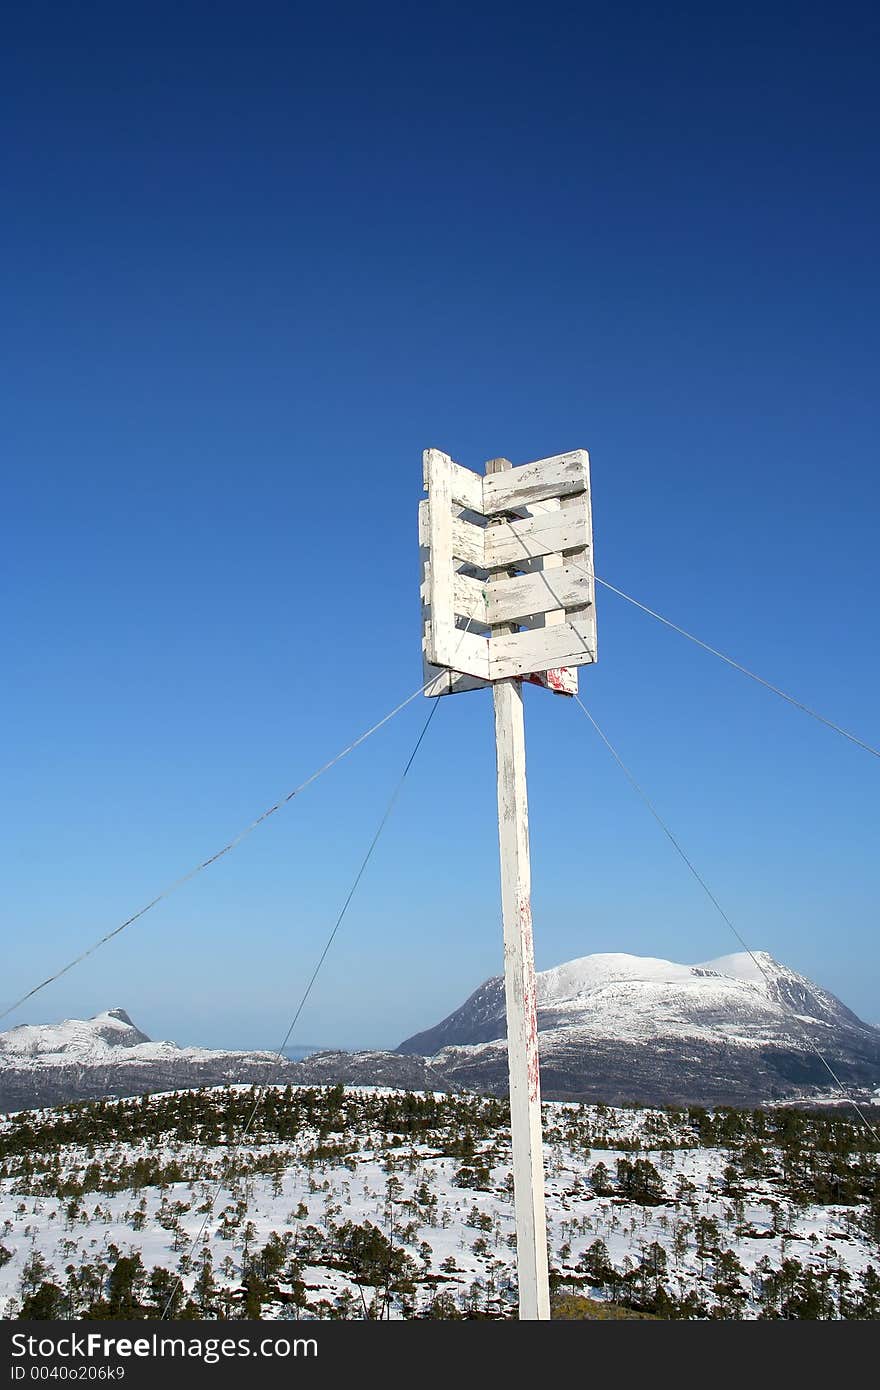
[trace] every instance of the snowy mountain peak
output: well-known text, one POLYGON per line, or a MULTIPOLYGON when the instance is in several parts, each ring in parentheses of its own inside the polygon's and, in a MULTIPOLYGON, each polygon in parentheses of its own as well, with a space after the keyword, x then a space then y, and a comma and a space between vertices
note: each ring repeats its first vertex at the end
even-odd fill
POLYGON ((579 958, 539 973, 537 977, 538 995, 541 1004, 584 997, 598 986, 617 981, 653 981, 670 982, 687 978, 691 968, 660 958, 642 957, 621 953, 599 953, 579 958))
POLYGON ((106 1011, 102 1014, 96 1016, 92 1021, 107 1019, 113 1019, 131 1027, 135 1026, 127 1012, 121 1008, 117 1007, 106 1011))
POLYGON ((767 977, 791 972, 766 951, 742 952, 723 956, 694 967, 701 970, 712 971, 717 974, 754 983, 766 983, 767 977))
POLYGON ((757 994, 790 1014, 794 1012, 798 1017, 814 1019, 825 1025, 834 1022, 860 1025, 860 1020, 833 995, 802 975, 777 961, 766 951, 738 953, 722 957, 693 968, 698 971, 712 971, 722 977, 741 981, 751 986, 757 994))
MULTIPOLYGON (((734 1042, 749 1046, 788 1044, 803 1047, 803 1023, 820 1028, 866 1028, 838 999, 800 974, 779 963, 767 951, 733 954, 695 965, 620 953, 600 953, 578 958, 537 974, 538 1023, 542 1034, 558 1033, 559 1037, 637 1042, 660 1039, 700 1039, 726 1045, 734 1042)), ((398 1052, 433 1056, 446 1047, 473 1046, 506 1038, 503 978, 499 976, 485 982, 463 1005, 438 1025, 403 1042, 398 1052)))
POLYGON ((68 1019, 56 1024, 20 1025, 0 1034, 0 1060, 16 1058, 43 1059, 52 1056, 63 1058, 65 1062, 82 1061, 93 1061, 104 1055, 111 1049, 128 1049, 151 1043, 149 1037, 136 1027, 124 1009, 113 1008, 86 1020, 68 1019))

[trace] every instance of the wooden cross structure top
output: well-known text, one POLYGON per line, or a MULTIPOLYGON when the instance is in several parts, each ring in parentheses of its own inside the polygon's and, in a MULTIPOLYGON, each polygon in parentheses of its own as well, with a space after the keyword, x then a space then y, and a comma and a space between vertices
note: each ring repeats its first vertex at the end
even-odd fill
POLYGON ((505 460, 491 461, 498 470, 480 476, 435 448, 424 451, 424 485, 429 497, 419 507, 423 649, 427 676, 436 677, 425 693, 437 696, 478 687, 506 678, 523 677, 569 695, 577 691, 577 666, 597 660, 589 459, 586 450, 577 450, 513 467, 505 460))

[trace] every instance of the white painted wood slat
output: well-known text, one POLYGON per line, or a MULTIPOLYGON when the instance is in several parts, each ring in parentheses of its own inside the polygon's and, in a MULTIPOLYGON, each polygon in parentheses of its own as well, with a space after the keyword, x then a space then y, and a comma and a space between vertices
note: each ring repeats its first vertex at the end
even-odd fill
POLYGON ((549 498, 557 498, 587 490, 589 483, 588 456, 585 450, 577 450, 519 466, 507 471, 486 476, 483 480, 483 511, 487 516, 510 510, 549 498))
POLYGON ((451 523, 451 543, 453 555, 458 559, 479 569, 485 568, 485 537, 486 533, 484 529, 458 516, 453 516, 451 523))
POLYGON ((424 485, 430 497, 429 456, 438 455, 446 460, 450 500, 453 505, 472 510, 478 514, 483 514, 482 476, 458 464, 449 456, 438 450, 429 449, 423 452, 423 473, 424 485))
MULTIPOLYGON (((452 671, 477 677, 482 682, 489 681, 489 639, 459 628, 453 628, 453 636, 451 642, 451 661, 447 663, 432 663, 448 665, 452 671)), ((432 650, 430 645, 432 625, 429 621, 426 625, 427 632, 428 650, 432 650)))
POLYGON ((428 574, 428 600, 431 616, 427 648, 428 658, 434 665, 452 667, 451 652, 451 640, 454 629, 453 590, 453 569, 451 479, 451 460, 439 450, 425 450, 425 474, 429 493, 428 508, 430 547, 430 564, 428 574))
MULTIPOLYGON (((558 693, 576 694, 578 687, 578 666, 562 666, 550 668, 531 677, 558 693)), ((582 514, 584 509, 589 510, 589 497, 585 494, 565 495, 560 498, 534 503, 531 510, 534 515, 547 510, 559 509, 570 513, 576 509, 582 514)), ((555 591, 557 575, 565 565, 562 554, 556 553, 545 556, 541 567, 548 589, 555 591), (546 576, 548 571, 552 571, 549 581, 546 576)), ((562 624, 568 615, 565 609, 574 607, 563 602, 562 606, 545 612, 543 622, 535 625, 552 626, 562 624)))
POLYGON ((528 559, 556 552, 579 549, 586 544, 588 535, 584 508, 578 507, 556 512, 542 514, 492 526, 485 531, 485 567, 489 569, 515 565, 528 559))
POLYGON ((430 587, 429 503, 423 500, 418 507, 420 569, 420 593, 422 613, 422 633, 423 677, 426 682, 431 681, 423 693, 428 697, 434 697, 484 688, 487 682, 476 677, 433 664, 428 660, 428 648, 431 620, 429 595, 430 587))
POLYGON ((549 668, 547 671, 524 675, 524 679, 530 682, 544 687, 557 694, 574 695, 578 693, 578 667, 563 667, 549 668))
MULTIPOLYGON (((585 541, 583 549, 565 558, 565 563, 580 567, 580 571, 589 591, 589 597, 586 612, 581 614, 592 624, 592 633, 589 644, 592 654, 590 661, 596 661, 597 654, 595 591, 595 581, 593 572, 592 519, 588 479, 588 489, 585 493, 562 498, 560 504, 564 517, 577 517, 579 524, 583 526, 585 541)), ((585 664, 582 657, 580 664, 585 664)))
POLYGON ((486 582, 456 572, 454 576, 454 610, 457 615, 470 619, 482 626, 486 626, 495 619, 490 619, 486 582))
POLYGON ((548 613, 552 610, 570 609, 588 605, 592 600, 592 587, 589 579, 580 568, 563 563, 557 568, 551 568, 527 575, 496 579, 488 590, 488 622, 492 624, 523 621, 534 615, 548 613))
POLYGON ((550 627, 491 637, 489 672, 491 679, 498 680, 561 666, 587 664, 595 659, 595 626, 591 616, 585 616, 550 627))

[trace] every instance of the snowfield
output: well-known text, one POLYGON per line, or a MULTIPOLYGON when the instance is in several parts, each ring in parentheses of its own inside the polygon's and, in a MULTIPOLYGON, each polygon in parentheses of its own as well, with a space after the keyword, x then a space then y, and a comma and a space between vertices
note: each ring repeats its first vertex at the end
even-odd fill
MULTIPOLYGON (((342 1117, 332 1134, 324 1123, 298 1126, 295 1137, 276 1142, 258 1126, 239 1156, 236 1175, 223 1180, 229 1146, 166 1134, 124 1143, 60 1145, 56 1166, 44 1152, 43 1169, 6 1157, 0 1197, 0 1314, 16 1317, 28 1287, 48 1280, 63 1289, 71 1271, 138 1253, 147 1269, 158 1265, 180 1277, 184 1291, 192 1293, 207 1258, 228 1312, 240 1309, 247 1261, 276 1234, 306 1289, 291 1303, 292 1281, 278 1275, 262 1304, 262 1317, 364 1316, 377 1292, 339 1267, 332 1254, 335 1233, 345 1222, 374 1224, 419 1270, 413 1293, 389 1299, 388 1316, 416 1316, 442 1292, 460 1309, 507 1316, 515 1303, 515 1253, 509 1137, 494 1100, 437 1096, 460 1153, 444 1153, 435 1131, 423 1140, 382 1129, 375 1116, 381 1103, 404 1104, 404 1093, 363 1088, 344 1093, 342 1117), (182 1180, 143 1182, 123 1176, 121 1190, 87 1191, 72 1199, 57 1189, 97 1164, 111 1190, 123 1163, 130 1175, 138 1162, 178 1166, 182 1180)), ((659 1283, 678 1301, 691 1294, 714 1315, 754 1317, 760 1313, 762 1279, 794 1257, 832 1289, 853 1291, 880 1269, 876 1232, 865 1219, 866 1203, 793 1201, 782 1191, 779 1149, 763 1146, 764 1177, 731 1178, 738 1143, 704 1145, 684 1112, 547 1104, 545 1110, 548 1239, 557 1286, 601 1299, 659 1283), (615 1173, 638 1160, 649 1160, 660 1180, 660 1198, 628 1200, 616 1187, 615 1173), (583 1261, 594 1242, 602 1241, 615 1275, 595 1281, 583 1261), (607 1190, 597 1176, 600 1163, 610 1176, 607 1190)), ((231 1096, 250 1103, 251 1089, 244 1087, 121 1103, 133 1107, 183 1105, 195 1094, 222 1108, 231 1096)), ((27 1117, 36 1135, 88 1109, 81 1107, 27 1117)), ((22 1118, 10 1117, 0 1125, 0 1141, 21 1132, 22 1118)), ((283 1109, 283 1090, 275 1087, 276 1104, 283 1109)))

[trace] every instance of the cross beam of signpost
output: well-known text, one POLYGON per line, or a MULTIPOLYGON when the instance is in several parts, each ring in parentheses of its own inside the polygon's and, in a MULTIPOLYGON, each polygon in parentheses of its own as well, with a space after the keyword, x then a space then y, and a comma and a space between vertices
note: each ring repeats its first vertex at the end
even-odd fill
POLYGON ((423 656, 429 697, 492 686, 493 693, 509 1073, 520 1319, 541 1320, 550 1317, 539 1071, 536 985, 531 916, 529 843, 522 682, 526 679, 563 695, 577 693, 577 666, 596 661, 595 595, 588 454, 583 449, 514 467, 507 459, 490 459, 483 476, 457 464, 447 455, 431 448, 424 453, 424 485, 429 497, 419 507, 423 656))

